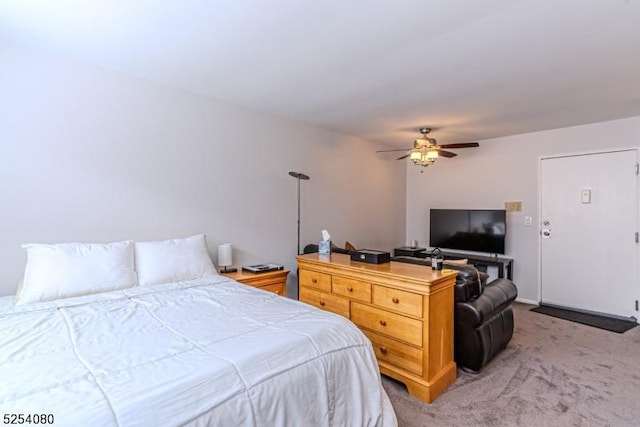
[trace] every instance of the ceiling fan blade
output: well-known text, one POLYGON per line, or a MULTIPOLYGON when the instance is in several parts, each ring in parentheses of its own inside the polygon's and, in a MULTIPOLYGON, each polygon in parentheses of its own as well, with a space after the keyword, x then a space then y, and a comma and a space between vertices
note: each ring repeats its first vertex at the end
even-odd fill
POLYGON ((464 143, 444 144, 440 145, 441 148, 453 149, 460 148, 464 148, 479 147, 479 143, 475 142, 470 142, 468 143, 464 143))
POLYGON ((439 156, 450 158, 457 156, 457 154, 455 153, 439 149, 438 150, 439 156))
POLYGON ((404 155, 396 159, 397 160, 401 160, 406 158, 409 157, 410 154, 405 154, 407 155, 404 155))
POLYGON ((403 151, 407 151, 411 149, 390 149, 388 150, 377 150, 376 153, 391 152, 403 151))

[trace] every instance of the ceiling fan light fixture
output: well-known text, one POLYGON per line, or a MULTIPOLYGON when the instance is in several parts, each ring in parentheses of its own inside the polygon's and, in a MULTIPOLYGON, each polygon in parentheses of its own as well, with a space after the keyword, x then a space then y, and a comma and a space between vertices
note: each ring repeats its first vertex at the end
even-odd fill
POLYGON ((419 129, 422 136, 414 140, 413 148, 409 149, 402 149, 380 150, 376 152, 382 152, 405 151, 405 154, 396 159, 401 160, 408 158, 412 161, 414 165, 426 167, 435 163, 440 157, 449 158, 457 156, 456 152, 446 151, 449 149, 459 149, 464 148, 479 147, 478 142, 473 142, 446 144, 439 145, 435 139, 428 136, 432 129, 424 127, 419 129))
POLYGON ((424 145, 423 147, 419 148, 412 149, 409 154, 409 158, 414 164, 414 165, 426 167, 434 163, 438 156, 437 150, 430 149, 424 145))

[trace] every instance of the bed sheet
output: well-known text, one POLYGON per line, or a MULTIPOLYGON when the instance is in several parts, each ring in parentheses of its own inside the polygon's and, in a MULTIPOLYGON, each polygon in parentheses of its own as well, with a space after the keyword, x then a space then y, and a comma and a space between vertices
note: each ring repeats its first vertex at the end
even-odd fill
POLYGON ((397 424, 392 407, 381 385, 377 363, 369 341, 349 320, 298 302, 243 285, 221 276, 189 281, 135 288, 24 306, 13 306, 11 297, 0 298, 0 414, 52 414, 56 425, 131 426, 165 425, 312 426, 392 426, 397 424))

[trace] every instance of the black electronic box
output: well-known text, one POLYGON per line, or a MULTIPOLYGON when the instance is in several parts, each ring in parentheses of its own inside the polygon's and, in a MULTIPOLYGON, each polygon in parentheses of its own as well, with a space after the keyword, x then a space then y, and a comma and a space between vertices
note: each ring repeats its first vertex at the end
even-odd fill
POLYGON ((374 264, 378 264, 385 263, 390 261, 390 252, 366 249, 361 249, 355 251, 351 253, 351 260, 356 261, 374 264))

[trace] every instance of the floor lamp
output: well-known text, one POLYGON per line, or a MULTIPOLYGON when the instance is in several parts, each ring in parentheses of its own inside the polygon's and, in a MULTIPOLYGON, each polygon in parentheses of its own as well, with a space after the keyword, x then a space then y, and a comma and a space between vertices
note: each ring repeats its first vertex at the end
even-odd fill
POLYGON ((310 177, 300 172, 289 171, 289 175, 297 179, 297 243, 298 255, 300 255, 300 198, 300 180, 309 180, 310 177))

